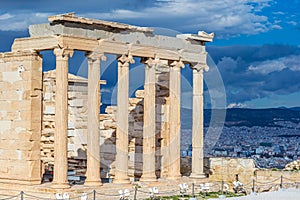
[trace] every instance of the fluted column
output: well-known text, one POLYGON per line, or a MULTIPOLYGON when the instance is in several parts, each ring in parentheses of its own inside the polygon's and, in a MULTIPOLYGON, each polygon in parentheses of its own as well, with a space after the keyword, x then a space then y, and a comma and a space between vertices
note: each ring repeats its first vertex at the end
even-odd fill
POLYGON ((129 103, 129 64, 134 62, 134 58, 130 55, 122 55, 118 60, 118 82, 117 105, 117 112, 116 119, 117 123, 116 138, 116 154, 115 167, 116 165, 114 181, 116 183, 129 183, 128 170, 128 129, 129 115, 128 111, 129 103))
POLYGON ((87 168, 86 175, 85 186, 102 186, 101 180, 100 173, 100 131, 99 124, 100 102, 100 83, 99 85, 100 77, 100 59, 105 60, 104 54, 100 54, 95 52, 90 52, 92 53, 87 54, 88 62, 88 118, 87 131, 88 129, 87 138, 87 168))
POLYGON ((181 84, 180 78, 181 80, 181 67, 184 67, 184 63, 180 61, 174 61, 170 66, 170 76, 169 85, 170 110, 170 131, 169 154, 169 173, 168 178, 173 179, 177 179, 181 177, 180 170, 180 100, 181 92, 180 88, 181 84))
POLYGON ((205 176, 204 172, 204 168, 203 161, 204 163, 203 143, 204 139, 203 130, 203 125, 204 121, 203 116, 204 116, 203 111, 203 72, 204 70, 208 70, 208 65, 199 63, 195 65, 190 65, 193 70, 193 104, 192 139, 192 172, 190 176, 190 178, 196 178, 194 179, 204 178, 205 176))
POLYGON ((68 58, 72 56, 73 52, 74 51, 70 50, 57 48, 53 50, 56 57, 56 82, 55 105, 55 123, 54 146, 54 176, 53 178, 52 187, 57 188, 70 188, 67 178, 68 168, 68 158, 67 154, 68 148, 67 149, 68 137, 68 58))
POLYGON ((144 115, 143 138, 143 173, 140 181, 156 181, 155 166, 155 136, 156 130, 155 117, 155 93, 156 89, 155 82, 155 76, 156 66, 160 63, 158 58, 153 59, 149 58, 145 63, 145 74, 144 97, 144 115))

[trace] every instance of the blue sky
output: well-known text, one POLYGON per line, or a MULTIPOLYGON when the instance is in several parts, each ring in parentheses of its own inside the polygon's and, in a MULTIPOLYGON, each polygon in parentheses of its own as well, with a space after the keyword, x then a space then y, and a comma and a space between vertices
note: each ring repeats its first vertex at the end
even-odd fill
MULTIPOLYGON (((200 29, 209 32, 214 32, 216 36, 214 42, 208 45, 207 50, 217 66, 218 70, 222 77, 226 91, 227 101, 226 105, 230 107, 249 107, 253 108, 285 106, 289 107, 300 106, 300 18, 299 14, 300 0, 292 0, 287 1, 279 0, 275 1, 263 0, 204 0, 200 1, 192 0, 102 0, 68 1, 55 0, 51 1, 13 0, 15 1, 1 0, 0 5, 0 51, 9 51, 13 38, 29 36, 27 29, 30 24, 46 23, 48 15, 73 12, 80 16, 116 21, 142 26, 157 27, 163 27, 171 32, 188 33, 197 33, 200 29)), ((182 91, 188 94, 190 91, 182 91)), ((186 75, 187 79, 191 75, 186 75)))

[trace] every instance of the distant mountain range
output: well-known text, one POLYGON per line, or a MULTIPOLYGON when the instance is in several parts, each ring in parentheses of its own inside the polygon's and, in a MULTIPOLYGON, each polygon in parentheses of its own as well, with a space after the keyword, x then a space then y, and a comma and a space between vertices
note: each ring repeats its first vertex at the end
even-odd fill
MULTIPOLYGON (((281 107, 281 108, 256 109, 237 108, 226 109, 215 109, 213 110, 209 109, 205 109, 204 114, 204 123, 207 128, 211 121, 215 124, 221 123, 224 118, 222 118, 226 113, 225 121, 224 125, 229 127, 234 126, 246 126, 250 127, 255 126, 282 126, 277 124, 280 121, 287 121, 295 123, 300 123, 300 107, 296 107, 290 108, 281 107), (211 117, 213 112, 214 114, 212 119, 211 117)), ((182 129, 188 129, 191 127, 192 113, 192 109, 181 109, 182 121, 182 129)))
MULTIPOLYGON (((237 126, 246 126, 250 127, 255 126, 261 126, 278 127, 282 126, 277 123, 283 121, 295 123, 300 123, 300 107, 287 108, 285 107, 278 107, 280 108, 256 109, 239 108, 223 109, 204 109, 204 126, 207 127, 209 126, 211 122, 216 125, 217 124, 222 124, 225 121, 222 119, 226 119, 224 125, 228 127, 237 126)), ((181 108, 181 125, 182 129, 192 129, 192 109, 181 108)), ((104 113, 105 107, 108 105, 101 105, 101 113, 104 113)))
POLYGON ((299 111, 300 111, 300 107, 293 107, 291 108, 285 108, 288 109, 299 111))

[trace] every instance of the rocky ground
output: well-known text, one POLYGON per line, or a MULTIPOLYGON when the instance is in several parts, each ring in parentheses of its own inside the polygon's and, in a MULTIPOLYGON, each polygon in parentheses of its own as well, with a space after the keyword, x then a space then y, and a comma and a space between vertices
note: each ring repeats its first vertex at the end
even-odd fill
POLYGON ((289 163, 285 166, 285 170, 290 170, 288 171, 293 170, 300 170, 300 160, 295 160, 297 161, 294 161, 290 163, 289 163))

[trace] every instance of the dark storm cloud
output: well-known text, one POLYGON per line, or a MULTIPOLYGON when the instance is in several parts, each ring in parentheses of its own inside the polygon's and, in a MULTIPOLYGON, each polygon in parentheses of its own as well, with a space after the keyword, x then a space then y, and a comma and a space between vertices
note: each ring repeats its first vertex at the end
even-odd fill
POLYGON ((137 9, 153 5, 156 1, 148 0, 100 0, 102 1, 96 0, 74 1, 70 1, 52 0, 51 2, 43 0, 25 0, 27 1, 22 0, 6 1, 2 0, 1 3, 1 7, 0 12, 9 12, 19 10, 29 10, 37 12, 56 12, 54 13, 61 12, 72 11, 81 13, 85 12, 89 12, 92 10, 96 12, 103 12, 108 10, 120 8, 125 9, 137 9))
POLYGON ((49 15, 53 15, 71 12, 74 12, 78 15, 84 17, 94 17, 95 14, 100 15, 103 13, 112 12, 117 9, 137 10, 142 9, 149 6, 153 6, 156 1, 146 0, 96 0, 74 1, 68 1, 54 0, 50 2, 41 0, 37 1, 29 0, 17 0, 13 1, 1 1, 0 6, 0 30, 5 31, 22 31, 27 30, 28 26, 32 24, 45 23, 47 22, 47 18, 49 15))
POLYGON ((0 52, 6 52, 11 50, 11 46, 15 38, 25 37, 29 36, 29 33, 26 31, 0 31, 0 52))
POLYGON ((288 94, 299 91, 300 89, 300 82, 299 84, 300 76, 300 71, 293 71, 291 70, 286 68, 279 72, 273 72, 266 77, 265 83, 262 89, 266 91, 272 92, 276 92, 278 94, 288 94))
POLYGON ((218 47, 216 46, 209 46, 208 45, 207 50, 214 60, 219 60, 223 57, 230 57, 234 59, 236 59, 240 57, 243 61, 248 62, 258 61, 262 61, 270 59, 273 59, 286 56, 300 54, 300 48, 296 46, 277 44, 272 45, 270 44, 264 44, 266 45, 258 46, 241 45, 225 46, 218 47))
POLYGON ((293 93, 300 90, 300 48, 296 46, 280 45, 265 45, 261 46, 239 46, 217 47, 212 46, 208 47, 208 51, 216 63, 221 74, 225 85, 228 103, 242 103, 257 98, 267 97, 273 94, 284 95, 293 93))

